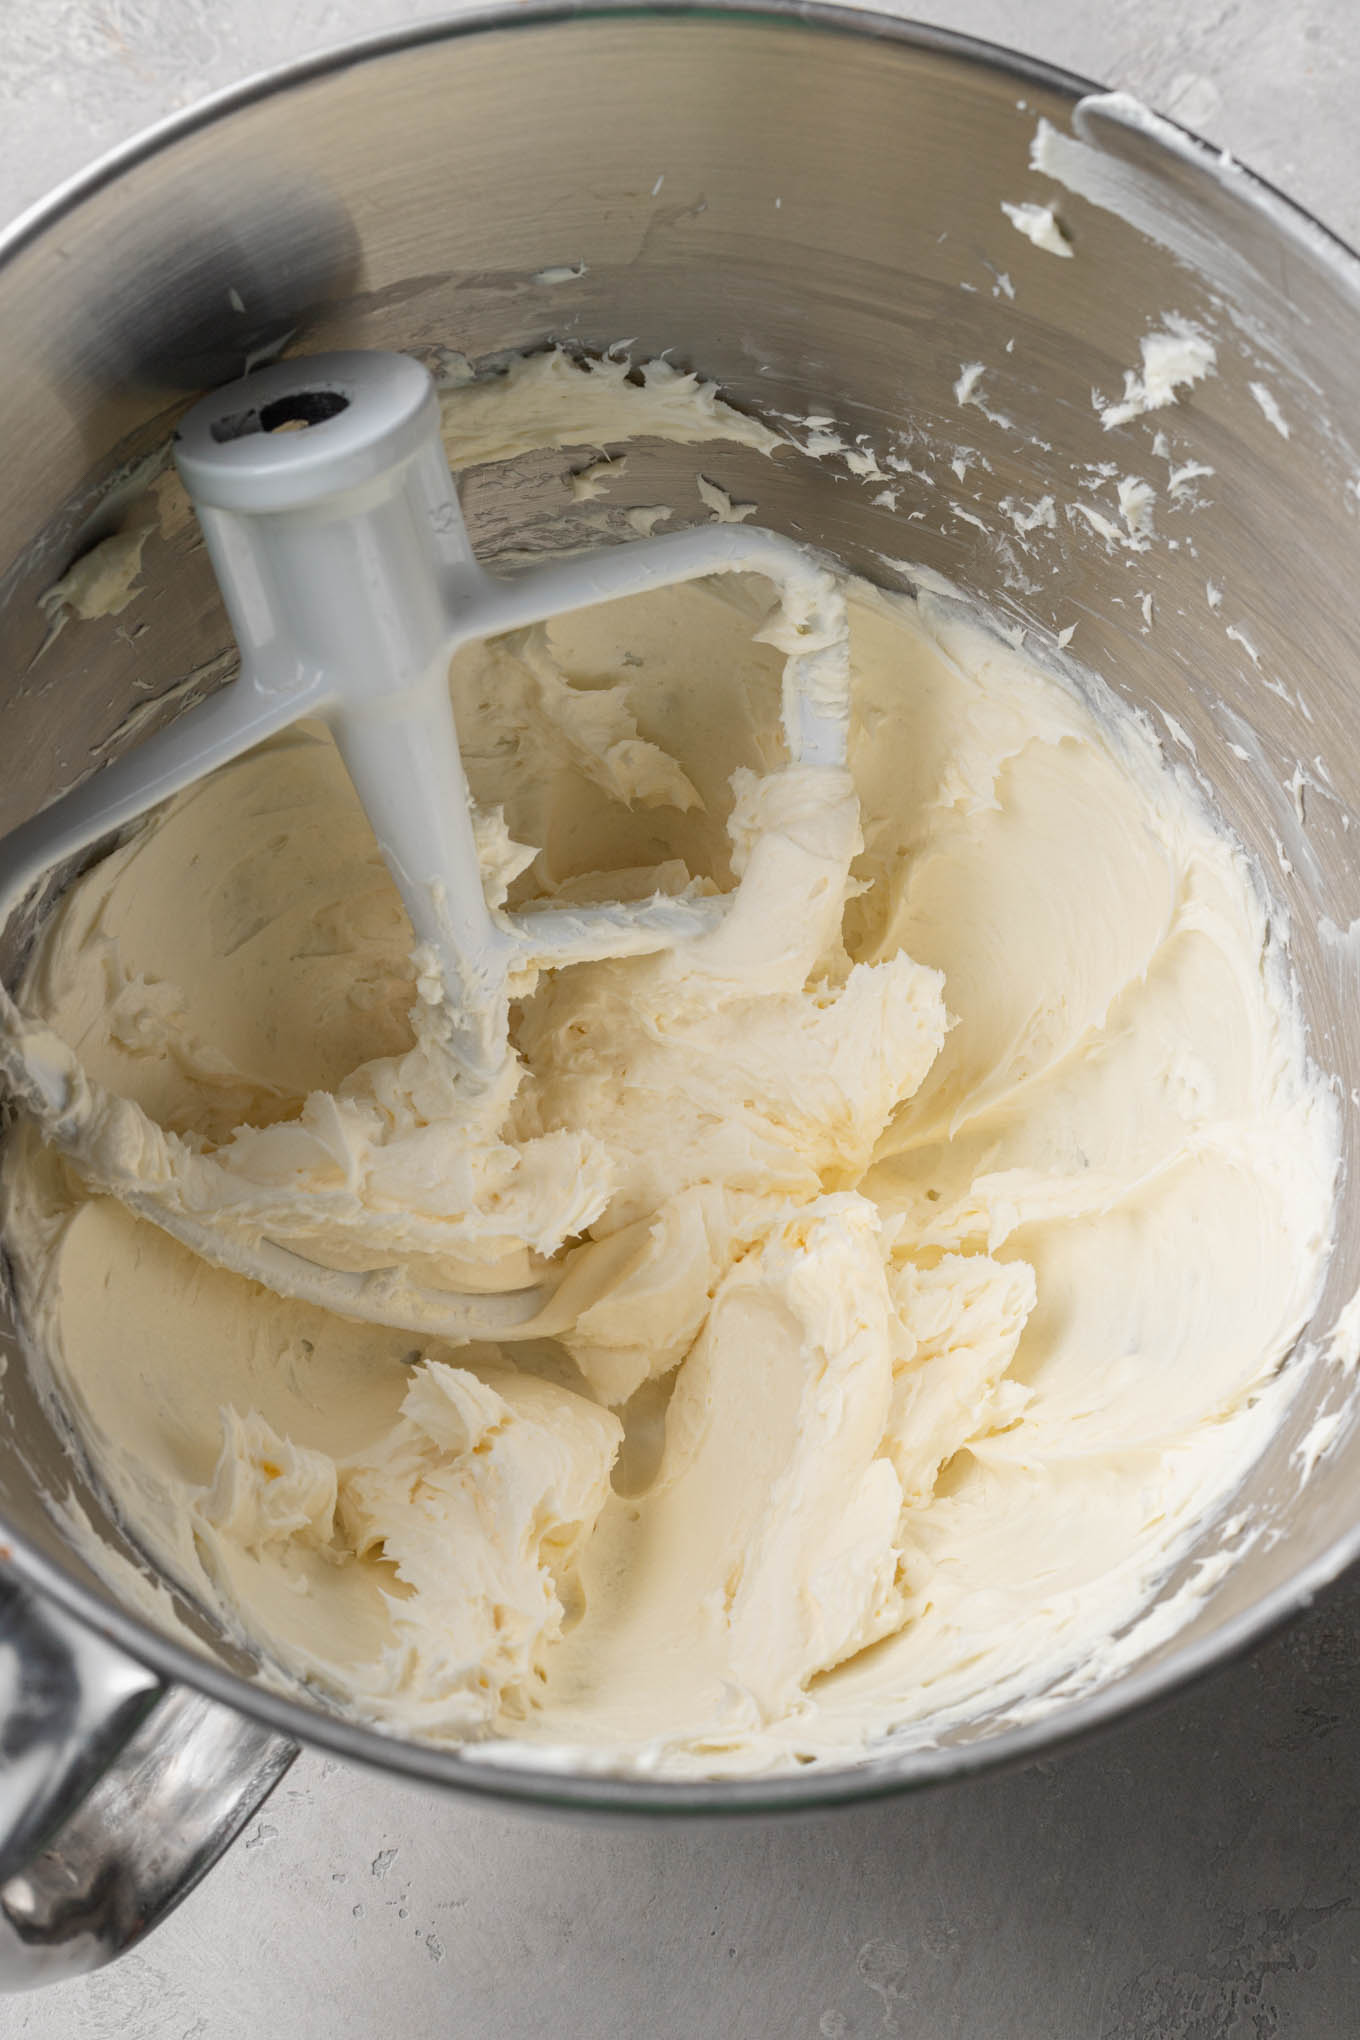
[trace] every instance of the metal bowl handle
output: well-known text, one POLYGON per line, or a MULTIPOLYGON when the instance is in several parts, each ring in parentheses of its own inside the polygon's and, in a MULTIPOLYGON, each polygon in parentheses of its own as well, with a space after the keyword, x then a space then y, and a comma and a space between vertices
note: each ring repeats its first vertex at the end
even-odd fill
POLYGON ((298 1746, 187 1688, 170 1685, 21 1584, 9 1568, 0 1566, 0 1992, 24 1991, 92 1970, 124 1951, 164 1918, 225 1850, 291 1764, 298 1746))

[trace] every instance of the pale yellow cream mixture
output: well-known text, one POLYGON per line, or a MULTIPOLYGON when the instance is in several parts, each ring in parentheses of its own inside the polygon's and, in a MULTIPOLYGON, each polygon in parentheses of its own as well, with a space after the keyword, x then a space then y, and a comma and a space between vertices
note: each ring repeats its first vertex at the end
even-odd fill
MULTIPOLYGON (((763 845, 739 926, 650 957, 544 975, 515 1008, 519 1086, 490 1138, 460 1124, 433 1046, 413 1034, 410 927, 329 738, 299 729, 173 800, 69 891, 37 946, 21 1005, 75 1048, 89 1074, 205 1154, 238 1221, 243 1200, 268 1235, 340 1267, 401 1262, 428 1283, 508 1285, 569 1254, 570 1276, 530 1343, 458 1347, 291 1302, 198 1260, 19 1128, 5 1164, 6 1232, 32 1341, 124 1520, 154 1565, 260 1648, 269 1671, 396 1733, 541 1745, 543 1760, 700 1773, 842 1759, 1089 1674, 1262 1444, 1261 1396, 1314 1300, 1331 1225, 1334 1137, 1248 864, 1131 718, 1088 702, 948 601, 849 584, 854 710, 849 772, 787 772, 779 731, 780 653, 757 640, 774 595, 752 579, 702 583, 605 607, 460 653, 451 684, 494 899, 580 901, 729 888, 763 845)), ((454 464, 651 436, 776 441, 691 379, 657 370, 641 385, 542 356, 450 404, 454 464)))

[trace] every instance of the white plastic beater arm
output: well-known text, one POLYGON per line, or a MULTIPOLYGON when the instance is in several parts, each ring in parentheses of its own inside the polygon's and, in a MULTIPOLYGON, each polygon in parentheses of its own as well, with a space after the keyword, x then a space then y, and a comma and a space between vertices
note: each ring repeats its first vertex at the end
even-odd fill
POLYGON ((520 964, 551 967, 630 956, 643 956, 711 932, 721 922, 731 903, 726 896, 676 897, 661 894, 639 901, 588 906, 534 907, 517 910, 510 918, 520 964))
POLYGON ((277 1293, 358 1320, 460 1342, 526 1337, 524 1329, 541 1313, 552 1285, 541 1283, 514 1291, 470 1293, 439 1290, 407 1281, 399 1268, 380 1268, 365 1273, 328 1269, 270 1240, 242 1241, 225 1227, 194 1218, 155 1193, 140 1193, 121 1187, 116 1192, 131 1211, 150 1220, 210 1264, 268 1286, 277 1293))
POLYGON ((707 525, 662 535, 649 540, 598 548, 585 555, 558 559, 503 578, 485 575, 485 593, 459 618, 459 637, 466 639, 504 631, 557 615, 722 572, 757 572, 782 586, 808 576, 812 561, 792 542, 765 530, 729 525, 707 525))
POLYGON ((244 676, 140 743, 0 840, 0 922, 4 921, 43 874, 277 732, 316 710, 326 690, 319 678, 299 671, 290 687, 265 686, 244 676))
POLYGON ((771 581, 783 594, 789 619, 802 618, 808 637, 807 656, 792 658, 794 699, 785 701, 786 736, 800 765, 844 765, 848 733, 848 665, 829 656, 828 637, 844 632, 843 606, 827 572, 810 553, 782 535, 757 528, 706 525, 547 563, 503 579, 482 574, 480 588, 457 614, 456 642, 460 644, 588 607, 717 574, 750 572, 771 581))

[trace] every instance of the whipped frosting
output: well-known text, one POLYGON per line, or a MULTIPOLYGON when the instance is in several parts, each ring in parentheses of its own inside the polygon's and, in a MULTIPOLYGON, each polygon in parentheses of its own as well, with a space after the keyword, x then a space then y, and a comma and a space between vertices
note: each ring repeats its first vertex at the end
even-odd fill
MULTIPOLYGON (((181 794, 71 888, 46 927, 21 990, 22 1026, 70 1045, 94 1082, 142 1109, 92 1121, 89 1152, 62 1158, 22 1123, 4 1161, 5 1230, 31 1343, 124 1521, 153 1564, 262 1652, 263 1670, 387 1729, 560 1762, 709 1773, 843 1760, 1073 1678, 1133 1618, 1260 1449, 1273 1377, 1311 1309, 1330 1237, 1336 1135, 1248 863, 1127 712, 1058 680, 943 596, 897 597, 846 579, 854 706, 848 771, 786 765, 771 588, 749 577, 693 584, 565 618, 460 652, 450 678, 492 904, 741 894, 728 915, 663 955, 576 966, 517 986, 514 1071, 489 1123, 458 1112, 401 905, 328 736, 298 729, 181 794), (279 1297, 200 1259, 95 1186, 154 1179, 169 1136, 196 1161, 200 1216, 293 1245, 326 1270, 386 1267, 435 1287, 509 1289, 549 1267, 557 1284, 526 1339, 465 1347, 279 1297)), ((445 423, 455 468, 556 446, 600 452, 642 437, 783 444, 692 377, 544 355, 449 394, 445 423)), ((1139 409, 1192 378, 1146 353, 1139 409)))

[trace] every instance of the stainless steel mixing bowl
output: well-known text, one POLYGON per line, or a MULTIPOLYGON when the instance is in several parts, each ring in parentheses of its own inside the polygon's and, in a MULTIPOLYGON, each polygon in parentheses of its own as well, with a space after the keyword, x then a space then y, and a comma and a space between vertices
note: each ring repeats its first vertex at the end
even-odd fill
MULTIPOLYGON (((1165 725, 1258 859, 1289 922, 1315 1056, 1339 1078, 1349 1171, 1360 1077, 1359 943, 1343 936, 1360 912, 1360 738, 1352 671, 1359 630, 1360 263, 1252 175, 1171 127, 1043 67, 930 30, 807 4, 732 9, 505 8, 375 41, 223 96, 122 151, 21 222, 0 251, 1 828, 18 822, 127 739, 129 710, 211 684, 229 639, 207 564, 189 526, 147 540, 139 599, 120 616, 70 623, 48 648, 38 598, 86 548, 119 525, 185 401, 283 346, 454 350, 476 361, 555 340, 589 351, 621 340, 717 378, 731 402, 769 415, 823 413, 848 445, 896 450, 897 510, 848 462, 653 446, 629 455, 633 501, 692 500, 695 470, 712 468, 769 523, 904 586, 916 561, 1045 633, 1077 623, 1073 652, 1165 725), (1090 393, 1118 394, 1144 334, 1173 312, 1214 336, 1219 372, 1173 410, 1107 433, 1090 393), (1100 535, 1074 502, 1117 518, 1101 462, 1157 483, 1160 541, 1141 553, 1100 535), (1001 202, 1057 199, 1075 257, 1058 260, 1014 231, 1001 202), (1015 515, 1048 496, 1057 521, 1020 538, 1015 515), (1043 175, 1029 161, 1041 117, 1058 133, 1043 175), (964 366, 986 365, 971 404, 964 366)), ((1350 1376, 1327 1339, 1360 1278, 1360 1238, 1348 1173, 1336 1255, 1293 1416, 1240 1497, 1253 1537, 1183 1624, 1144 1640, 1123 1675, 1023 1726, 984 1716, 925 1750, 757 1782, 683 1784, 493 1768, 467 1753, 397 1741, 250 1683, 242 1656, 194 1609, 179 1610, 201 1649, 163 1631, 115 1523, 32 1390, 18 1343, 7 1330, 0 1439, 5 1716, 0 1728, 0 1934, 12 1983, 89 1966, 144 1930, 224 1844, 286 1765, 293 1737, 452 1789, 565 1807, 668 1813, 812 1808, 964 1776, 1112 1719, 1242 1648, 1330 1579, 1360 1547, 1360 1442, 1343 1428, 1305 1484, 1299 1454, 1319 1413, 1343 1407, 1350 1376), (95 1574, 68 1535, 73 1502, 127 1565, 121 1593, 95 1574)), ((549 456, 468 482, 472 531, 488 549, 526 528, 551 544, 563 462, 549 456)), ((1212 1525, 1164 1595, 1243 1532, 1212 1525)))

